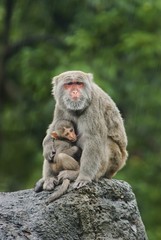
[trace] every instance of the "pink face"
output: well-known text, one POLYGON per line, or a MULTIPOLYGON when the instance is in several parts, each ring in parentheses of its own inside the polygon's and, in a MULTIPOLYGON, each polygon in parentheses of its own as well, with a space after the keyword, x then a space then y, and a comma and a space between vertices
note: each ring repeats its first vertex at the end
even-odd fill
POLYGON ((72 100, 76 100, 80 98, 81 96, 81 91, 84 87, 84 83, 82 82, 72 81, 74 82, 65 83, 64 86, 65 90, 66 90, 68 91, 70 96, 72 100))

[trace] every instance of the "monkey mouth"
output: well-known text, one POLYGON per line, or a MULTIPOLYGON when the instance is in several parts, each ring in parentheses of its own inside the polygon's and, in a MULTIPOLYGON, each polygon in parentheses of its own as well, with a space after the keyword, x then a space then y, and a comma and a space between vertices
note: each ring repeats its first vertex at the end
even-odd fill
POLYGON ((72 99, 75 101, 76 101, 80 98, 78 96, 74 96, 72 99))
POLYGON ((70 141, 72 142, 76 142, 77 139, 75 138, 71 138, 70 141))
POLYGON ((84 110, 88 105, 88 101, 87 101, 83 98, 79 99, 81 98, 74 99, 76 100, 72 100, 70 99, 65 97, 63 100, 65 105, 67 109, 73 111, 84 110))

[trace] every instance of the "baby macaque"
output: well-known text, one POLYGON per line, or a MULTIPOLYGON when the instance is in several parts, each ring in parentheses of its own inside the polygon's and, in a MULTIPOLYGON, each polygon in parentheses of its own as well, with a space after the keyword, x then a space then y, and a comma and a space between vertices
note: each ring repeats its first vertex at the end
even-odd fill
POLYGON ((56 153, 53 159, 53 162, 51 162, 51 167, 56 176, 60 171, 65 170, 75 170, 79 169, 79 165, 77 161, 76 162, 75 157, 77 158, 79 154, 80 150, 76 145, 75 143, 77 139, 77 134, 76 136, 75 130, 73 124, 69 121, 65 120, 61 120, 55 124, 55 129, 51 134, 51 136, 54 140, 54 145, 56 152, 56 153))
POLYGON ((58 198, 66 192, 69 186, 70 182, 70 180, 75 180, 77 177, 79 173, 79 164, 77 160, 75 159, 79 160, 81 152, 81 150, 76 146, 77 136, 73 125, 72 122, 65 120, 59 120, 55 125, 55 129, 51 134, 51 136, 54 140, 54 145, 56 152, 56 153, 53 159, 53 162, 50 163, 52 171, 53 171, 54 175, 58 176, 58 183, 63 180, 63 182, 61 188, 50 196, 50 197, 47 201, 48 204, 58 198))

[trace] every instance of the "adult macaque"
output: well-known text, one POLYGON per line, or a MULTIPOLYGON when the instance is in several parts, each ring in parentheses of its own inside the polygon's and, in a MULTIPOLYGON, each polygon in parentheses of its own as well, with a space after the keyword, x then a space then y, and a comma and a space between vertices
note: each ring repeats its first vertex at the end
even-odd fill
MULTIPOLYGON (((47 169, 50 168, 50 172, 54 175, 50 179, 51 184, 48 186, 50 188, 50 185, 51 185, 51 189, 46 190, 52 190, 54 187, 54 182, 56 185, 62 180, 64 181, 60 190, 54 193, 55 194, 50 197, 50 202, 54 200, 60 196, 64 193, 65 193, 70 183, 70 180, 75 180, 78 175, 79 171, 79 164, 75 159, 75 158, 79 160, 80 158, 81 150, 77 147, 75 143, 77 140, 77 136, 73 125, 72 122, 65 120, 59 120, 55 125, 55 129, 51 134, 51 138, 53 138, 55 142, 53 142, 56 153, 52 160, 46 165, 45 166, 48 166, 47 169), (58 176, 58 174, 63 170, 71 170, 70 172, 70 176, 66 175, 64 171, 62 177, 62 173, 58 176), (68 180, 65 179, 68 178, 68 180)), ((35 191, 37 192, 43 189, 44 182, 45 178, 41 178, 43 179, 39 180, 35 187, 35 191)), ((44 166, 43 173, 44 172, 46 171, 45 167, 44 166)))
MULTIPOLYGON (((112 99, 101 89, 94 83, 92 74, 85 73, 81 71, 67 71, 53 78, 53 93, 56 103, 54 114, 54 118, 47 131, 47 134, 43 142, 43 153, 46 163, 53 158, 54 146, 51 138, 51 134, 57 121, 64 119, 74 122, 77 127, 79 138, 77 142, 77 146, 82 149, 82 153, 80 161, 80 169, 79 174, 74 184, 74 188, 82 187, 93 180, 97 180, 103 176, 109 178, 115 175, 117 171, 123 167, 126 161, 128 155, 126 149, 127 143, 127 139, 122 118, 118 109, 112 99)), ((50 180, 50 172, 47 164, 46 168, 45 181, 45 185, 44 189, 48 189, 48 183, 51 189, 52 184, 50 180)))

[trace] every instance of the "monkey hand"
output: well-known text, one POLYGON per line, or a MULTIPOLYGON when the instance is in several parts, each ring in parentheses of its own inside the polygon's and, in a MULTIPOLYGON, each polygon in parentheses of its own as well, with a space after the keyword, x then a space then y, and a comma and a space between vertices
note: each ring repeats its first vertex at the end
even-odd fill
POLYGON ((78 189, 86 185, 92 181, 89 177, 85 177, 81 178, 78 177, 73 185, 74 190, 75 189, 78 189))
POLYGON ((53 158, 54 158, 56 152, 54 148, 53 142, 48 143, 44 148, 43 151, 43 155, 45 159, 49 162, 53 162, 53 158))

